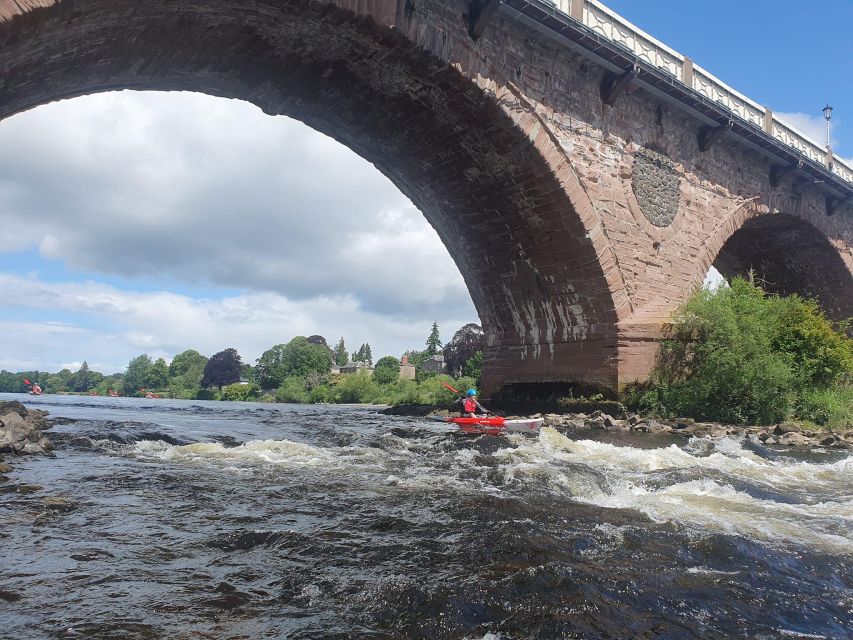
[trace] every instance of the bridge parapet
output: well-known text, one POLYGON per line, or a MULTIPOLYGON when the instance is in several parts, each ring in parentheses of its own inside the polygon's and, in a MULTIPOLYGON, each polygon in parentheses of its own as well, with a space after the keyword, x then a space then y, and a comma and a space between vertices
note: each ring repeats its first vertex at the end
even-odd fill
MULTIPOLYGON (((667 79, 674 85, 678 85, 722 110, 723 116, 746 125, 747 132, 734 130, 755 143, 763 134, 787 147, 795 163, 802 160, 825 175, 848 196, 853 195, 853 167, 832 156, 823 146, 778 117, 769 109, 761 105, 729 86, 687 57, 669 47, 596 0, 498 0, 516 16, 536 19, 536 15, 547 18, 549 7, 553 18, 559 16, 560 20, 579 23, 594 35, 603 38, 610 44, 625 51, 627 58, 660 73, 665 84, 667 79)), ((547 19, 542 22, 568 40, 575 40, 569 30, 560 28, 557 21, 547 19)), ((605 65, 623 71, 614 60, 604 57, 605 65)), ((687 100, 687 107, 696 106, 687 100)), ((594 51, 595 56, 600 56, 602 52, 594 51)))

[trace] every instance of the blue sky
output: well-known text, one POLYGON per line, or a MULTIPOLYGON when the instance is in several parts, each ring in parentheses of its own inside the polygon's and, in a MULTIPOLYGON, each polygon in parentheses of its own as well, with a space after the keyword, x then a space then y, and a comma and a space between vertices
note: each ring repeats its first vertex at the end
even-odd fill
MULTIPOLYGON (((828 0, 809 2, 788 0, 605 0, 604 4, 672 48, 689 57, 735 89, 775 111, 810 115, 819 127, 823 126, 821 110, 828 101, 833 107, 833 136, 836 140, 835 150, 845 158, 853 158, 853 0, 828 0)), ((821 132, 817 142, 824 142, 821 132)))
MULTIPOLYGON (((101 372, 119 371, 139 352, 168 358, 188 347, 209 354, 233 345, 252 363, 266 348, 300 334, 322 333, 331 342, 344 335, 351 349, 369 341, 376 356, 422 347, 434 319, 446 341, 459 326, 478 319, 462 278, 434 231, 406 198, 372 166, 332 140, 284 117, 267 117, 250 104, 193 94, 122 93, 90 96, 48 105, 0 122, 0 326, 0 368, 53 370, 78 367, 84 359, 101 372)), ((655 37, 688 56, 739 91, 779 113, 820 142, 823 138, 822 106, 829 101, 834 107, 834 148, 841 156, 853 159, 853 0, 831 0, 821 3, 715 0, 614 0, 606 4, 655 37)))

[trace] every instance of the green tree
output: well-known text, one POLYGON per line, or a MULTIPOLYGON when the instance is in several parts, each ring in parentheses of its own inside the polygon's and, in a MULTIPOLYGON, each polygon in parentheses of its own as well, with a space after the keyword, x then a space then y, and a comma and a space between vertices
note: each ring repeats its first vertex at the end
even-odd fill
POLYGON ((484 344, 484 333, 481 327, 474 323, 469 323, 457 330, 451 340, 443 349, 444 358, 448 373, 455 377, 461 374, 470 375, 464 372, 464 368, 467 362, 478 352, 482 351, 484 344))
POLYGON ((154 362, 148 371, 146 378, 146 387, 154 389, 163 389, 167 387, 169 383, 169 368, 164 359, 161 357, 154 362))
POLYGON ((242 364, 239 353, 233 348, 228 348, 212 356, 205 366, 201 383, 202 387, 209 388, 207 387, 215 386, 221 389, 223 386, 239 382, 240 375, 242 364))
POLYGON ((426 351, 427 357, 431 357, 438 354, 441 350, 442 346, 440 338, 438 325, 435 321, 432 326, 431 331, 426 341, 426 351))
POLYGON ((153 365, 151 358, 146 354, 142 354, 130 361, 124 375, 124 390, 126 395, 131 396, 137 396, 142 395, 141 389, 147 386, 148 378, 148 373, 153 365))
MULTIPOLYGON (((197 351, 192 349, 189 349, 176 355, 172 360, 168 368, 169 377, 174 378, 185 375, 191 371, 196 371, 203 372, 204 367, 207 363, 208 359, 197 351)), ((200 381, 201 375, 198 376, 200 381)))
POLYGON ((364 362, 372 366, 372 355, 370 345, 367 343, 363 343, 359 348, 353 355, 352 358, 353 362, 364 362))
POLYGON ((84 361, 79 369, 69 379, 68 385, 73 392, 85 392, 95 386, 91 380, 91 373, 86 361, 84 361))
POLYGON ((334 363, 339 366, 345 366, 349 361, 349 355, 345 347, 344 337, 341 337, 335 348, 333 352, 334 363))
POLYGON ((255 369, 255 378, 262 388, 267 389, 279 388, 287 377, 299 377, 304 378, 312 374, 324 375, 329 373, 332 358, 332 354, 327 347, 311 343, 304 336, 297 336, 288 343, 276 345, 262 354, 258 360, 255 369))
POLYGON ((176 355, 169 366, 169 379, 168 388, 173 397, 186 399, 195 398, 201 388, 201 382, 208 359, 195 350, 190 349, 176 355))
POLYGON ((399 378, 399 369, 400 363, 398 359, 392 356, 384 356, 377 361, 374 371, 373 377, 377 384, 383 385, 396 383, 399 378))
POLYGON ((467 360, 462 368, 462 372, 463 376, 471 378, 476 381, 476 385, 479 386, 480 382, 483 356, 482 351, 478 351, 467 360))

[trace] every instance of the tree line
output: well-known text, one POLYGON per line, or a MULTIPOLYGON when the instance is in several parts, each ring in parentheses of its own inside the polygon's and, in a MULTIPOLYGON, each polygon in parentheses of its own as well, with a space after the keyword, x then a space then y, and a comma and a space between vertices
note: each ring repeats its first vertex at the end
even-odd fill
POLYGON ((416 380, 399 380, 400 360, 388 354, 376 360, 373 376, 332 374, 332 365, 344 366, 352 360, 374 366, 371 346, 365 342, 350 355, 342 336, 332 348, 321 335, 300 336, 267 349, 252 365, 243 362, 237 349, 227 348, 208 357, 191 348, 178 354, 168 363, 165 358, 152 359, 148 354, 141 354, 130 361, 124 371, 107 375, 91 370, 86 361, 75 373, 67 368, 55 373, 35 371, 0 372, 0 392, 25 393, 29 388, 26 380, 39 384, 45 393, 70 393, 100 395, 114 394, 140 397, 149 392, 164 397, 191 399, 258 400, 289 402, 431 402, 446 393, 433 378, 437 375, 423 369, 422 364, 437 354, 443 354, 448 373, 447 379, 456 379, 464 387, 478 384, 482 359, 483 331, 474 323, 461 327, 447 344, 442 346, 438 325, 434 322, 422 350, 412 349, 403 353, 416 368, 416 380))

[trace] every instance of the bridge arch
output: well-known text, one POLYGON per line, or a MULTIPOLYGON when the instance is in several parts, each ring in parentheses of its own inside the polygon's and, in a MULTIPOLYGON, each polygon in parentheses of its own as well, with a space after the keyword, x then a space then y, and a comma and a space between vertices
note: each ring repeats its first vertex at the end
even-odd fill
POLYGON ((221 0, 188 5, 159 0, 140 3, 133 0, 0 0, 0 118, 58 99, 111 90, 188 90, 252 102, 269 114, 291 116, 332 137, 373 163, 417 206, 438 233, 464 277, 487 335, 483 382, 488 392, 506 383, 573 380, 616 386, 616 323, 625 288, 606 239, 567 159, 533 110, 520 106, 510 87, 485 77, 476 83, 393 28, 381 25, 384 15, 397 12, 397 3, 384 0, 341 1, 343 8, 315 0, 293 0, 289 2, 221 0))
POLYGON ((790 213, 770 212, 764 208, 750 210, 739 216, 739 224, 720 246, 713 261, 714 266, 726 279, 748 275, 751 271, 767 291, 783 295, 797 294, 804 297, 816 299, 829 318, 840 321, 853 316, 853 298, 838 293, 853 290, 853 256, 840 243, 836 243, 807 219, 790 213))

